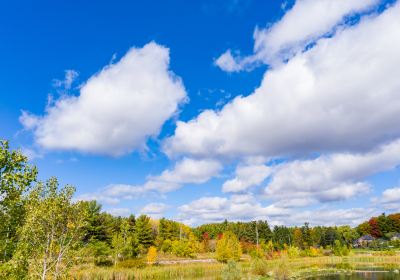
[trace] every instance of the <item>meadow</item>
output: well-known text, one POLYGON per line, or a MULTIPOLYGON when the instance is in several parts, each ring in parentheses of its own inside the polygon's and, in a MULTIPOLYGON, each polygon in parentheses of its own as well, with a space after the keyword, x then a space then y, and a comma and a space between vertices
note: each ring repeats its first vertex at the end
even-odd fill
POLYGON ((379 271, 383 270, 388 271, 395 271, 400 269, 400 251, 393 256, 380 255, 373 251, 364 251, 361 253, 355 249, 349 256, 330 256, 308 257, 289 258, 286 256, 263 261, 259 264, 249 256, 244 256, 239 262, 235 262, 232 269, 232 264, 214 263, 196 263, 164 265, 149 265, 142 268, 104 267, 100 268, 90 264, 82 265, 74 267, 71 272, 71 278, 80 280, 91 279, 107 280, 112 279, 119 280, 142 279, 255 279, 299 279, 311 276, 338 273, 348 273, 352 271, 379 271))

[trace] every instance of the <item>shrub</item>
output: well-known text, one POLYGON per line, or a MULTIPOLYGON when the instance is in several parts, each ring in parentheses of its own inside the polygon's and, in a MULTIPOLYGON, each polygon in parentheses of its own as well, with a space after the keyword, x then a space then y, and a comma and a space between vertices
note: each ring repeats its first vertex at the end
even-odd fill
POLYGON ((148 252, 146 256, 146 259, 149 264, 154 264, 156 262, 157 258, 157 251, 156 247, 152 246, 150 246, 150 249, 149 247, 148 252))
POLYGON ((282 259, 275 267, 273 273, 274 274, 274 278, 280 280, 285 280, 290 278, 290 274, 291 274, 290 270, 285 259, 282 259))
POLYGON ((251 265, 251 270, 253 274, 263 276, 267 275, 269 271, 267 264, 267 261, 263 258, 252 258, 251 265))
POLYGON ((227 262, 230 260, 239 261, 242 254, 242 252, 240 244, 236 236, 233 232, 228 231, 224 233, 222 238, 217 242, 216 255, 216 259, 221 262, 227 262))
POLYGON ((240 269, 234 260, 229 260, 222 272, 222 278, 225 280, 240 280, 241 278, 241 273, 240 269))
POLYGON ((161 251, 165 253, 171 253, 172 251, 172 241, 168 239, 167 239, 163 241, 161 247, 161 251))
POLYGON ((258 248, 256 248, 250 251, 250 256, 253 258, 261 258, 265 257, 263 250, 258 248))
POLYGON ((172 244, 172 252, 177 256, 182 257, 186 257, 195 258, 199 249, 198 243, 195 239, 193 235, 192 234, 189 236, 189 240, 185 239, 173 241, 172 244))
POLYGON ((95 258, 94 264, 97 266, 102 266, 106 267, 111 266, 114 264, 113 260, 110 259, 106 257, 100 257, 96 259, 95 258))
POLYGON ((138 259, 131 259, 122 261, 117 264, 117 267, 120 268, 129 268, 127 269, 136 268, 144 268, 146 265, 143 259, 136 258, 138 259))
POLYGON ((274 245, 272 241, 270 240, 266 243, 262 243, 261 246, 262 248, 265 252, 268 257, 271 258, 273 257, 274 249, 274 245))
POLYGON ((345 256, 349 255, 350 251, 346 245, 342 245, 339 240, 335 240, 334 245, 332 250, 334 255, 337 256, 345 256))
POLYGON ((300 256, 300 251, 297 247, 293 246, 290 246, 287 250, 287 251, 289 258, 295 258, 300 256))

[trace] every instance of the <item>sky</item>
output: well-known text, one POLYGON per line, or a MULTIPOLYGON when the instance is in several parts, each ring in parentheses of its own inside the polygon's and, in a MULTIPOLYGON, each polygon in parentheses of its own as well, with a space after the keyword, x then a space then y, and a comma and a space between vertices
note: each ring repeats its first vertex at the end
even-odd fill
POLYGON ((97 200, 105 211, 114 215, 147 214, 154 218, 167 217, 192 225, 229 220, 233 221, 266 220, 272 225, 300 225, 307 221, 312 225, 356 225, 373 215, 400 211, 400 71, 400 2, 393 0, 301 0, 105 1, 7 1, 0 4, 0 52, 3 58, 0 73, 0 138, 9 140, 12 148, 21 150, 39 170, 40 181, 56 175, 61 185, 70 184, 76 187, 75 200, 97 200))

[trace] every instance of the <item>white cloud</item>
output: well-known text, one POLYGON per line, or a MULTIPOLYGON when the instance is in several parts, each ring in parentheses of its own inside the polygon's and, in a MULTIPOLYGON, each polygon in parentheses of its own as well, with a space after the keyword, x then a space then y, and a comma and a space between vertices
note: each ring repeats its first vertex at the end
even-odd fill
POLYGON ((379 202, 384 208, 389 210, 400 211, 400 187, 396 187, 398 188, 390 188, 383 191, 382 196, 377 202, 379 202))
MULTIPOLYGON (((25 128, 34 130, 35 142, 46 149, 75 150, 82 152, 119 156, 135 150, 144 148, 147 138, 157 136, 164 122, 176 113, 179 104, 186 100, 186 93, 180 78, 176 77, 169 69, 169 49, 154 43, 150 43, 141 48, 132 48, 118 63, 107 65, 98 73, 94 75, 81 87, 79 96, 64 96, 46 108, 46 114, 40 117, 23 112, 20 119, 25 128)), ((69 87, 74 75, 68 75, 64 85, 69 87)))
POLYGON ((87 193, 79 195, 74 199, 77 201, 90 201, 95 200, 101 203, 109 204, 111 205, 115 205, 119 203, 120 201, 120 199, 113 197, 108 196, 100 193, 87 193))
POLYGON ((41 152, 31 148, 22 147, 24 148, 21 148, 21 153, 27 157, 29 159, 27 160, 33 161, 31 160, 43 158, 43 154, 41 152))
POLYGON ((105 211, 110 214, 114 216, 120 216, 125 217, 129 216, 132 212, 130 209, 126 208, 111 208, 107 210, 105 210, 105 211))
POLYGON ((285 220, 285 224, 292 225, 300 225, 305 222, 309 222, 313 226, 319 225, 328 226, 336 226, 345 225, 356 226, 377 213, 375 209, 366 207, 364 208, 335 209, 318 209, 302 211, 298 211, 289 216, 285 220))
POLYGON ((202 223, 213 222, 220 222, 226 219, 233 221, 238 221, 236 220, 244 221, 264 219, 268 219, 272 217, 279 217, 288 215, 291 213, 291 209, 282 208, 275 205, 263 206, 252 197, 248 195, 241 196, 235 195, 230 198, 220 197, 204 197, 179 207, 180 216, 184 218, 190 218, 194 220, 191 222, 201 221, 202 223))
POLYGON ((151 189, 155 189, 164 192, 169 191, 170 188, 173 189, 176 187, 180 187, 180 185, 190 183, 199 184, 204 183, 210 179, 218 174, 222 170, 222 165, 217 161, 209 159, 204 159, 198 160, 187 158, 185 158, 175 164, 174 169, 170 170, 166 170, 162 172, 160 176, 150 176, 148 181, 146 184, 146 188, 151 189))
POLYGON ((179 207, 180 217, 189 219, 191 224, 195 224, 213 222, 221 222, 226 219, 233 221, 268 220, 270 225, 301 225, 308 221, 312 225, 324 225, 328 226, 339 225, 348 225, 356 226, 372 215, 376 214, 376 210, 372 208, 360 208, 338 209, 319 208, 311 210, 304 210, 287 208, 281 205, 273 204, 267 206, 263 206, 253 198, 250 200, 246 199, 242 200, 235 196, 229 198, 221 197, 204 197, 179 207))
POLYGON ((140 213, 149 214, 162 214, 170 208, 169 206, 163 203, 152 203, 145 205, 140 211, 140 213))
POLYGON ((95 193, 84 194, 78 197, 78 199, 87 200, 95 199, 108 204, 116 204, 123 200, 128 200, 137 199, 144 196, 155 195, 174 191, 180 188, 185 184, 202 184, 209 180, 220 172, 223 166, 217 161, 210 159, 205 159, 197 160, 188 158, 184 158, 176 163, 173 169, 167 169, 157 176, 149 176, 147 181, 142 185, 116 184, 111 184, 95 193))
POLYGON ((271 199, 282 201, 283 204, 289 206, 292 202, 296 207, 302 202, 306 203, 345 200, 358 195, 367 193, 370 188, 369 184, 361 181, 369 176, 383 171, 387 171, 395 168, 400 162, 400 141, 398 140, 367 153, 355 154, 346 153, 340 154, 324 155, 315 159, 305 160, 297 160, 275 166, 269 183, 265 190, 267 197, 271 199))
POLYGON ((257 165, 250 165, 238 166, 236 169, 236 177, 232 179, 225 182, 222 187, 223 192, 239 192, 244 191, 251 187, 256 186, 262 183, 271 173, 271 169, 265 165, 259 164, 257 165))
POLYGON ((262 29, 256 28, 254 35, 254 55, 242 58, 240 57, 233 57, 229 49, 215 61, 215 64, 225 71, 230 72, 236 72, 249 69, 255 62, 260 61, 265 63, 274 65, 286 59, 303 50, 305 46, 316 40, 325 34, 334 31, 335 26, 342 23, 347 16, 367 11, 380 1, 378 0, 349 0, 345 1, 329 0, 297 0, 293 7, 285 13, 281 20, 270 26, 262 29))
POLYGON ((331 38, 325 38, 318 41, 315 47, 303 53, 299 53, 285 64, 266 73, 260 87, 247 97, 238 97, 218 111, 207 110, 188 122, 178 122, 175 134, 164 142, 164 149, 169 156, 182 154, 206 157, 211 154, 216 157, 238 157, 262 155, 268 157, 278 157, 319 152, 366 151, 386 142, 400 137, 400 128, 396 122, 400 117, 400 80, 397 75, 400 58, 398 51, 400 47, 400 4, 398 3, 375 17, 365 18, 357 25, 340 31, 331 38))
POLYGON ((64 80, 61 80, 55 79, 53 83, 55 87, 60 87, 66 90, 69 90, 76 79, 78 78, 79 74, 74 70, 66 70, 65 72, 65 76, 64 80))
POLYGON ((255 41, 254 50, 258 59, 262 60, 267 63, 270 63, 278 57, 285 59, 291 55, 304 48, 304 46, 330 31, 347 16, 356 13, 366 11, 379 2, 379 0, 349 0, 345 1, 329 0, 297 0, 292 9, 286 12, 282 19, 270 27, 263 29, 256 29, 254 36, 255 41))
POLYGON ((224 71, 229 72, 238 72, 244 70, 249 70, 253 69, 257 59, 255 57, 251 56, 243 58, 239 56, 233 56, 231 51, 229 48, 227 51, 217 58, 213 63, 224 71))

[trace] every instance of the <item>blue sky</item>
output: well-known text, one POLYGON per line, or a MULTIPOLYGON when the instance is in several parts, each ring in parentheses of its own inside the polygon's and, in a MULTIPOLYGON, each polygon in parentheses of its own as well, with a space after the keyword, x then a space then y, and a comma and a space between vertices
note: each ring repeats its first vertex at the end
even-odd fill
POLYGON ((165 216, 194 224, 230 219, 235 220, 267 219, 273 224, 298 224, 308 221, 314 224, 355 224, 373 214, 398 211, 400 203, 399 173, 400 153, 400 129, 395 121, 400 115, 399 86, 397 64, 400 60, 399 5, 396 1, 370 0, 353 0, 340 3, 332 0, 263 1, 249 0, 211 1, 91 1, 41 2, 17 1, 0 4, 0 50, 3 55, 1 70, 0 137, 10 140, 12 147, 22 149, 39 168, 41 180, 55 175, 63 183, 77 186, 76 199, 99 199, 105 210, 117 215, 145 213, 156 217, 165 216))

